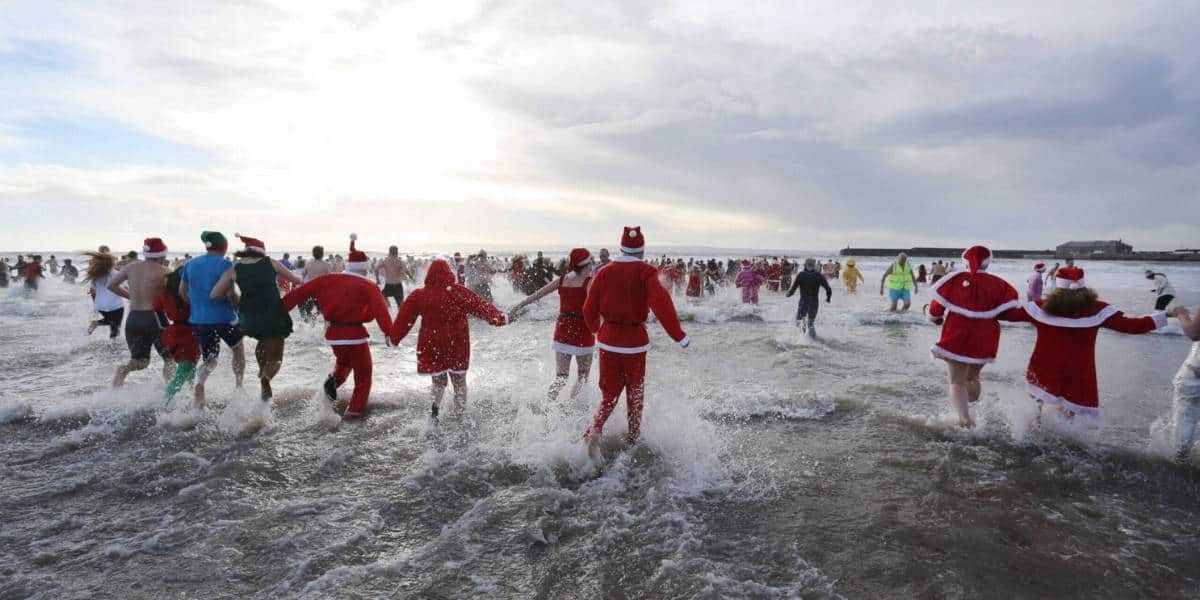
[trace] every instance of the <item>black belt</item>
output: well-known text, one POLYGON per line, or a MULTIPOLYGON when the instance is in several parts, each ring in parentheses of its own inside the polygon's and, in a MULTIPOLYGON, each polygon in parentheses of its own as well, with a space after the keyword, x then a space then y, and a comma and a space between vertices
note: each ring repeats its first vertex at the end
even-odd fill
POLYGON ((609 324, 613 325, 631 327, 636 327, 643 326, 645 322, 630 323, 620 322, 605 320, 605 324, 609 324))
POLYGON ((327 325, 336 326, 351 327, 364 325, 364 322, 347 322, 331 321, 327 321, 327 325))
POLYGON ((559 315, 560 318, 569 319, 579 320, 583 319, 583 315, 580 313, 576 313, 560 312, 559 315))

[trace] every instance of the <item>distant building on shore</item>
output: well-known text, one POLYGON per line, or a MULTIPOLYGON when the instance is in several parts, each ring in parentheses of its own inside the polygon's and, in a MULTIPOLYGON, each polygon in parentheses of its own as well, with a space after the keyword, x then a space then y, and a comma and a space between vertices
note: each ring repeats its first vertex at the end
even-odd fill
POLYGON ((1120 240, 1103 240, 1099 241, 1071 241, 1057 246, 1056 255, 1063 258, 1070 257, 1085 257, 1099 254, 1110 255, 1133 254, 1133 247, 1120 240))

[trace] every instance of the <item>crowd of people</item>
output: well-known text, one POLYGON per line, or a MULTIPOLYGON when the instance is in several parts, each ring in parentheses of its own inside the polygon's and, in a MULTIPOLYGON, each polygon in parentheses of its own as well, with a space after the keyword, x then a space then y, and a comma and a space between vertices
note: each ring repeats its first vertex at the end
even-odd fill
MULTIPOLYGON (((105 245, 90 253, 83 277, 99 317, 90 323, 88 333, 107 325, 110 339, 118 337, 123 322, 130 358, 114 372, 113 387, 121 387, 129 374, 149 367, 153 349, 162 359, 167 403, 190 384, 196 409, 206 406, 205 384, 216 369, 222 345, 229 349, 235 384, 241 387, 245 369, 244 338, 254 338, 261 400, 272 401, 272 381, 282 367, 286 340, 294 330, 292 308, 308 323, 322 318, 335 363, 321 389, 344 419, 367 415, 372 382, 373 361, 366 324, 374 322, 390 347, 400 345, 417 324, 417 373, 430 378, 430 416, 437 420, 446 389, 452 386, 455 412, 466 407, 470 351, 469 315, 501 327, 515 321, 529 305, 557 293, 559 310, 552 337, 557 366, 546 399, 554 403, 569 380, 573 361, 577 379, 569 395, 575 399, 588 383, 593 356, 598 352, 601 401, 583 438, 592 452, 622 393, 626 399, 629 444, 639 439, 649 339, 645 324, 651 311, 670 337, 686 349, 691 341, 680 325, 673 297, 697 301, 731 285, 740 290, 742 303, 758 304, 760 289, 799 297, 795 323, 814 337, 821 294, 832 302, 831 280, 841 279, 848 294, 866 280, 856 263, 780 257, 721 261, 674 258, 645 259, 645 238, 639 227, 626 227, 616 257, 578 247, 556 263, 543 255, 496 258, 481 250, 464 258, 401 258, 395 245, 384 258, 369 258, 351 234, 348 255, 327 258, 323 246, 313 246, 311 258, 270 258, 264 241, 235 233, 243 246, 228 259, 229 242, 221 232, 201 232, 205 254, 168 260, 164 241, 147 237, 141 250, 117 258, 105 245), (494 279, 503 273, 524 298, 507 312, 496 306, 491 292, 494 279), (355 388, 349 399, 339 399, 338 390, 352 374, 355 388), (415 286, 422 271, 422 286, 405 293, 405 284, 415 286)), ((1167 311, 1176 294, 1164 273, 1146 270, 1156 298, 1154 314, 1135 318, 1100 300, 1072 259, 1050 267, 1038 262, 1027 280, 1024 301, 1012 284, 988 272, 992 257, 990 249, 975 245, 963 253, 964 269, 940 261, 915 267, 902 253, 881 273, 880 288, 890 311, 908 311, 921 283, 930 286, 926 315, 942 329, 931 354, 947 364, 948 398, 962 428, 976 426, 969 407, 982 396, 980 371, 997 357, 1002 321, 1031 323, 1038 334, 1025 376, 1028 394, 1042 406, 1053 406, 1067 417, 1100 415, 1100 400, 1095 369, 1095 347, 1099 328, 1140 335, 1164 327, 1169 316, 1177 317, 1186 336, 1200 341, 1200 317, 1179 306, 1167 311)), ((1200 342, 1196 343, 1176 377, 1173 421, 1181 459, 1190 451, 1200 413, 1200 342)), ((47 273, 74 284, 80 273, 70 261, 36 256, 1 259, 4 286, 12 273, 32 291, 47 273)))

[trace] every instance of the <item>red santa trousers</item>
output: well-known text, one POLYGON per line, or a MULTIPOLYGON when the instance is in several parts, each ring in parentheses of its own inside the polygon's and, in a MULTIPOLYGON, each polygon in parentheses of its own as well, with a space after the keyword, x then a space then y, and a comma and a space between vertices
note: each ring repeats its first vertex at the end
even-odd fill
POLYGON ((346 412, 349 415, 361 415, 365 413, 372 383, 372 375, 373 367, 372 356, 367 343, 348 345, 335 345, 331 346, 336 359, 333 375, 338 386, 342 385, 353 370, 355 387, 346 412))
POLYGON ((622 392, 626 393, 628 428, 628 439, 630 443, 636 442, 639 436, 644 396, 644 382, 646 366, 646 353, 626 354, 599 349, 599 385, 602 395, 602 400, 598 408, 590 432, 600 433, 605 423, 613 411, 622 392))

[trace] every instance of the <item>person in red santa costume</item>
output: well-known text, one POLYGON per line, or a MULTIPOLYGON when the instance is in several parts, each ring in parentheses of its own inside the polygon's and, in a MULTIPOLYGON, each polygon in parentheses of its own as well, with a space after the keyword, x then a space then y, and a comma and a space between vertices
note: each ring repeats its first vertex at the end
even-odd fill
POLYGON ((653 312, 669 336, 686 349, 691 341, 681 327, 670 294, 660 283, 656 269, 642 261, 645 243, 640 227, 625 227, 620 247, 622 254, 594 277, 583 309, 584 319, 590 331, 598 335, 601 401, 591 426, 584 436, 591 454, 595 458, 600 435, 622 392, 626 394, 628 428, 627 441, 633 445, 639 437, 644 394, 646 353, 651 346, 645 324, 649 311, 653 312))
POLYGON ((462 413, 467 399, 466 375, 470 360, 470 344, 468 314, 476 316, 495 326, 505 325, 510 321, 505 313, 471 290, 457 283, 455 273, 446 261, 439 259, 432 262, 425 278, 424 287, 414 290, 404 301, 389 334, 389 343, 397 346, 409 333, 420 316, 421 320, 417 344, 418 374, 431 376, 431 416, 437 419, 441 402, 447 385, 447 375, 453 384, 456 411, 462 413))
POLYGON ((331 403, 337 403, 337 389, 353 372, 355 387, 351 399, 343 415, 348 418, 360 418, 365 416, 372 383, 373 362, 368 343, 369 337, 364 324, 374 320, 385 335, 390 330, 392 323, 387 304, 378 286, 367 277, 369 258, 355 247, 356 234, 351 234, 350 252, 343 272, 321 275, 286 294, 282 299, 284 310, 288 311, 305 301, 316 298, 326 322, 325 338, 335 355, 335 367, 324 383, 325 394, 331 403))
POLYGON ((970 268, 966 271, 957 271, 939 280, 932 289, 933 299, 929 306, 928 316, 936 323, 943 324, 940 340, 931 348, 932 355, 947 362, 949 398, 958 415, 960 426, 971 429, 975 424, 969 413, 969 404, 978 401, 981 393, 980 372, 985 365, 994 361, 998 353, 1000 334, 998 319, 1010 312, 1021 312, 1017 289, 1001 278, 986 272, 993 254, 987 247, 976 245, 966 250, 961 256, 970 268))
POLYGON ((1047 298, 1030 301, 1010 320, 1031 322, 1037 329, 1037 340, 1026 373, 1029 394, 1040 403, 1054 405, 1069 416, 1080 414, 1097 417, 1100 413, 1095 361, 1095 347, 1098 330, 1104 328, 1127 334, 1144 334, 1166 326, 1168 314, 1159 312, 1149 316, 1131 318, 1115 307, 1098 300, 1096 292, 1086 286, 1083 269, 1071 265, 1057 270, 1056 288, 1047 298))
POLYGON ((548 401, 555 402, 568 381, 571 359, 575 358, 577 370, 577 379, 570 396, 573 401, 582 390, 588 379, 595 349, 595 338, 583 320, 583 309, 592 277, 592 256, 586 248, 575 248, 569 253, 569 271, 545 286, 512 308, 511 314, 517 315, 526 307, 556 290, 559 296, 559 312, 553 336, 553 346, 556 356, 556 376, 548 391, 548 401))

